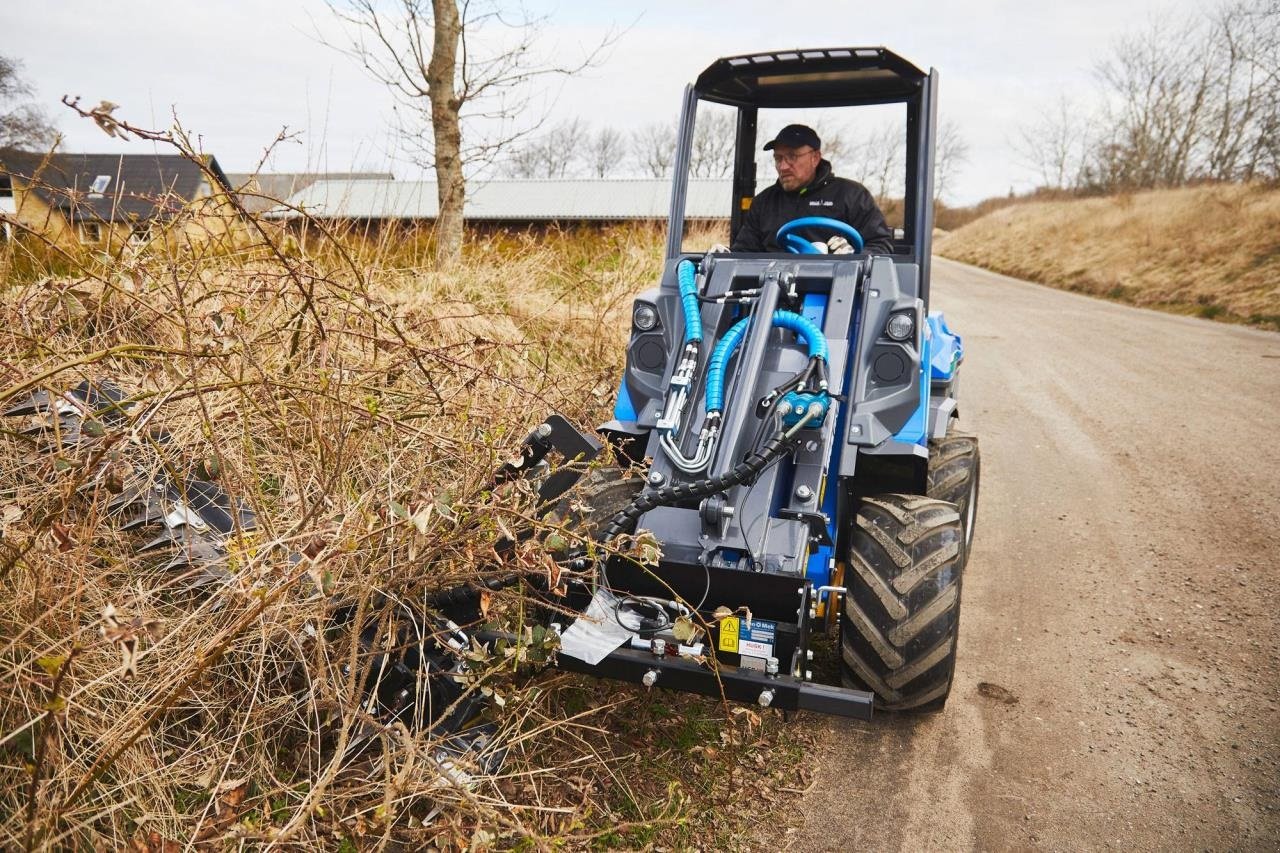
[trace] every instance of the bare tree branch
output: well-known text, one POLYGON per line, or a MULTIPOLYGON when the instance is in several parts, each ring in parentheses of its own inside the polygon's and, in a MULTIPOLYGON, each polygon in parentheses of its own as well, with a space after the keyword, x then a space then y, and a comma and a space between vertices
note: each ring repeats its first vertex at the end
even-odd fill
POLYGON ((321 37, 321 41, 354 59, 395 97, 400 134, 405 138, 416 162, 435 171, 438 190, 437 265, 448 266, 460 256, 467 170, 492 164, 507 149, 538 131, 545 111, 529 109, 532 82, 575 74, 598 63, 621 35, 611 31, 597 45, 568 60, 547 46, 546 19, 492 0, 326 0, 333 14, 344 26, 348 41, 337 46, 321 37))

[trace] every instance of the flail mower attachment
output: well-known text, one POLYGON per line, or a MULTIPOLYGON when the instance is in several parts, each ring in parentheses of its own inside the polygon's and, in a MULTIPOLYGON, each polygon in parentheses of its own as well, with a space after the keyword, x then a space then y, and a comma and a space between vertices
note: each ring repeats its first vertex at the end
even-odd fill
MULTIPOLYGON (((162 428, 147 427, 135 404, 115 382, 86 380, 63 394, 40 389, 0 412, 0 418, 26 418, 27 424, 16 431, 46 449, 59 452, 79 451, 95 468, 78 491, 88 497, 104 489, 110 496, 105 509, 119 531, 140 536, 134 552, 155 558, 162 571, 173 576, 165 588, 210 593, 234 578, 233 549, 238 537, 246 537, 257 529, 257 518, 248 503, 232 497, 217 483, 193 477, 174 477, 162 454, 172 436, 162 428)), ((444 778, 455 784, 468 783, 471 771, 494 774, 505 760, 505 748, 496 740, 497 726, 476 721, 486 700, 472 687, 465 655, 472 641, 465 631, 441 612, 471 605, 476 594, 469 590, 452 590, 430 600, 408 605, 383 595, 372 610, 385 612, 388 618, 370 617, 359 631, 363 665, 368 664, 361 700, 365 712, 385 726, 397 722, 442 736, 434 756, 444 778)), ((350 626, 356 615, 355 604, 338 606, 329 622, 330 629, 350 626)), ((351 750, 364 748, 377 733, 365 726, 352 741, 351 750)), ((288 559, 295 564, 302 558, 295 554, 288 559)))

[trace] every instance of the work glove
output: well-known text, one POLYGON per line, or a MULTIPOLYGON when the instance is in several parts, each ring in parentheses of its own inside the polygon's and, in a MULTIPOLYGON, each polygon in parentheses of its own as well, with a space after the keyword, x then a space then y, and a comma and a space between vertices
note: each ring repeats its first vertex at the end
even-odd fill
POLYGON ((848 254, 855 253, 855 249, 849 241, 842 236, 837 235, 829 238, 826 245, 828 254, 848 254))

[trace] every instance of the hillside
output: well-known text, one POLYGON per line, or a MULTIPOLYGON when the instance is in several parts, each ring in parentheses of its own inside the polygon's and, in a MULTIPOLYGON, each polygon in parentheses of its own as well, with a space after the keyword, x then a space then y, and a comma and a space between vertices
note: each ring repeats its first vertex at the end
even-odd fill
POLYGON ((942 256, 1056 287, 1116 299, 1143 306, 1280 329, 1280 189, 1237 185, 1214 185, 1107 197, 1028 202, 1000 208, 948 234, 935 247, 942 256))

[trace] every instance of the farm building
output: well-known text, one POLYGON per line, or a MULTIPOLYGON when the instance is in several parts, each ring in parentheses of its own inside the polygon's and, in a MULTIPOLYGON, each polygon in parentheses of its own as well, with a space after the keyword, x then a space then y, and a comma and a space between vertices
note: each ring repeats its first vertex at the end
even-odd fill
POLYGON ((391 181, 395 178, 388 172, 339 173, 307 172, 289 173, 227 173, 228 183, 237 194, 246 212, 257 213, 271 209, 277 201, 284 201, 297 194, 319 181, 346 183, 356 181, 391 181))
MULTIPOLYGON (((469 226, 512 227, 562 226, 665 221, 669 213, 671 182, 667 179, 545 179, 473 181, 469 185, 464 211, 469 226)), ((437 184, 431 181, 316 181, 288 199, 288 203, 313 219, 344 223, 374 231, 386 225, 429 224, 438 217, 437 184)), ((733 194, 730 179, 697 179, 689 181, 685 217, 696 222, 728 220, 733 194)), ((303 216, 296 210, 274 212, 274 217, 295 221, 303 216)))
POLYGON ((203 166, 178 155, 148 154, 44 154, 7 149, 0 150, 0 240, 27 230, 65 248, 80 246, 109 252, 147 243, 162 232, 192 242, 207 242, 235 228, 236 218, 225 198, 230 186, 216 159, 207 155, 203 166))

